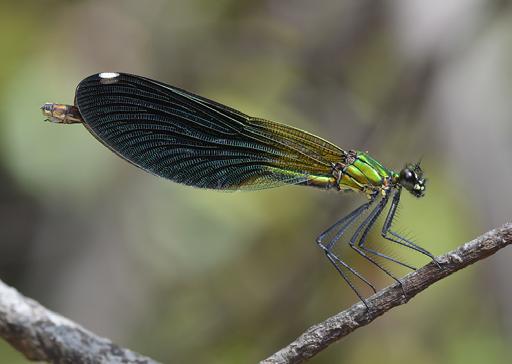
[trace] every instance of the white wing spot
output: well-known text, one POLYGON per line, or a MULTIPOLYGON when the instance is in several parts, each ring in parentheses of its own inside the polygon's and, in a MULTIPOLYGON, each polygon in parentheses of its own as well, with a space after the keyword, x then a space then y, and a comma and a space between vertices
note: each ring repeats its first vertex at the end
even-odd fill
POLYGON ((103 73, 99 73, 99 77, 103 79, 110 79, 115 78, 119 76, 119 73, 113 72, 101 72, 103 73))

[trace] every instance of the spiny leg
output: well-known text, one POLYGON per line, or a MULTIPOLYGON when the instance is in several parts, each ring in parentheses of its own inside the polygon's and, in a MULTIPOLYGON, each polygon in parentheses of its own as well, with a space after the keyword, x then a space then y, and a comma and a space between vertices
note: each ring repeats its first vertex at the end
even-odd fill
POLYGON ((365 278, 347 264, 343 262, 343 261, 333 254, 325 250, 326 256, 341 276, 358 297, 369 310, 369 307, 365 299, 359 292, 352 283, 346 274, 335 262, 338 262, 359 278, 369 285, 376 293, 376 290, 372 284, 368 282, 365 278))
POLYGON ((322 244, 324 238, 332 231, 341 225, 341 226, 333 239, 331 240, 327 246, 328 249, 332 249, 333 245, 339 240, 347 228, 374 202, 373 197, 370 201, 360 206, 339 220, 319 235, 316 240, 317 244, 322 244))
POLYGON ((425 255, 431 258, 439 268, 441 268, 440 264, 430 252, 414 243, 408 239, 391 230, 391 228, 395 215, 400 199, 401 189, 398 189, 394 194, 390 209, 386 217, 382 230, 381 235, 386 239, 390 241, 401 245, 409 248, 425 255))
MULTIPOLYGON (((386 195, 379 204, 381 210, 375 211, 375 216, 373 217, 373 221, 369 224, 361 236, 357 245, 360 249, 379 257, 385 259, 413 270, 416 270, 416 268, 397 259, 377 251, 373 249, 366 246, 366 237, 371 227, 375 222, 378 218, 384 209, 388 201, 390 195, 386 195)), ((355 242, 355 236, 359 233, 357 232, 351 240, 351 244, 355 242)), ((391 275, 390 276, 397 280, 397 279, 391 275)), ((392 206, 390 210, 394 207, 392 206)), ((363 226, 359 227, 362 228, 363 226)))
POLYGON ((336 243, 342 236, 346 230, 364 211, 368 209, 375 199, 373 197, 370 201, 360 206, 334 224, 318 236, 316 240, 317 245, 322 249, 331 263, 353 291, 363 302, 368 309, 368 306, 366 301, 352 283, 348 277, 338 265, 338 263, 347 269, 353 274, 368 285, 376 293, 376 288, 365 278, 358 272, 334 254, 332 251, 336 243), (333 239, 326 245, 322 244, 324 239, 330 232, 339 227, 339 228, 333 239))
POLYGON ((378 262, 367 254, 364 250, 366 250, 364 245, 366 241, 366 237, 369 232, 375 223, 385 207, 389 200, 389 196, 385 195, 378 204, 366 218, 359 226, 356 231, 352 236, 349 242, 350 247, 356 251, 360 255, 367 260, 376 266, 401 285, 401 281, 385 268, 378 262), (361 236, 358 241, 358 237, 361 233, 361 236), (356 247, 356 240, 358 245, 356 247))

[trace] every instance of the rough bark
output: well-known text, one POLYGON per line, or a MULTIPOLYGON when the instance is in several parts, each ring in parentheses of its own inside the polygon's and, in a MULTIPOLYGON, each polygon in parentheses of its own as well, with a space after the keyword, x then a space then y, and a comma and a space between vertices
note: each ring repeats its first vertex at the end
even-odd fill
POLYGON ((92 364, 99 363, 119 363, 156 364, 156 361, 119 346, 83 328, 77 324, 45 308, 35 301, 22 295, 16 290, 0 281, 0 335, 27 358, 34 361, 44 361, 54 363, 92 364))

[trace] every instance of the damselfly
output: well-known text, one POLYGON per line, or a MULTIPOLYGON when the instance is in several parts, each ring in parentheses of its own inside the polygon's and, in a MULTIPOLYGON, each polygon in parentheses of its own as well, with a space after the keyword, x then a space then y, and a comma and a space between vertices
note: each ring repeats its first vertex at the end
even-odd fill
POLYGON ((112 151, 134 165, 150 173, 187 185, 203 188, 227 190, 262 189, 289 184, 295 184, 342 191, 346 189, 361 192, 368 197, 368 201, 338 221, 318 236, 316 242, 331 263, 360 299, 366 304, 363 297, 349 278, 350 273, 376 292, 375 286, 334 252, 334 247, 352 225, 356 230, 347 241, 352 249, 398 282, 401 282, 381 263, 382 259, 413 269, 410 265, 367 246, 367 236, 388 203, 391 203, 380 233, 387 240, 414 250, 434 259, 431 253, 391 229, 403 187, 415 197, 424 197, 426 180, 419 164, 408 164, 398 173, 385 167, 366 152, 355 150, 344 150, 325 140, 302 130, 275 122, 249 116, 229 107, 181 89, 143 77, 127 74, 110 72, 95 74, 81 81, 76 90, 74 105, 47 103, 42 106, 43 114, 52 122, 66 124, 81 123, 102 143, 112 151), (363 215, 362 223, 356 224, 363 215))

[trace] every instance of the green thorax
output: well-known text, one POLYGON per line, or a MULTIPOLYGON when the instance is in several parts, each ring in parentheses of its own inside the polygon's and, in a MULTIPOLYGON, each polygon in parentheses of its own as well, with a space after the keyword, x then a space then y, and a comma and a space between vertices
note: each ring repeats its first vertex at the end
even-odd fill
POLYGON ((396 173, 390 170, 374 159, 367 153, 359 151, 349 151, 346 162, 341 170, 340 177, 338 181, 339 190, 354 190, 364 192, 369 194, 374 191, 383 190, 389 188, 398 177, 396 173))

